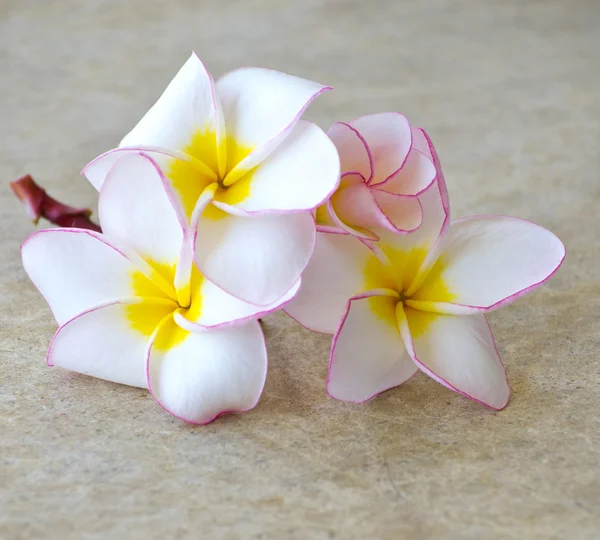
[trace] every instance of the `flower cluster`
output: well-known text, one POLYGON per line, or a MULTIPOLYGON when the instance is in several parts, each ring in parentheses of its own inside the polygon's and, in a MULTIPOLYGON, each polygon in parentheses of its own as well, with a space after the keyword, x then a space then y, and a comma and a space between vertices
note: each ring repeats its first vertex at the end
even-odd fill
POLYGON ((261 395, 267 371, 267 351, 258 318, 281 308, 308 329, 333 334, 327 389, 330 397, 360 403, 411 378, 418 368, 450 388, 498 410, 505 406, 510 395, 505 373, 484 313, 507 304, 545 281, 561 264, 565 249, 553 233, 531 223, 510 217, 480 216, 451 221, 446 186, 435 150, 425 130, 413 128, 401 113, 376 114, 336 124, 326 133, 301 117, 308 104, 329 87, 279 72, 260 68, 241 68, 214 81, 197 56, 192 55, 151 109, 116 148, 95 159, 81 171, 99 191, 99 215, 102 232, 77 228, 48 229, 32 234, 22 245, 22 260, 28 275, 47 301, 60 327, 48 350, 47 363, 123 384, 145 387, 165 410, 189 423, 206 424, 225 412, 251 410, 261 395))

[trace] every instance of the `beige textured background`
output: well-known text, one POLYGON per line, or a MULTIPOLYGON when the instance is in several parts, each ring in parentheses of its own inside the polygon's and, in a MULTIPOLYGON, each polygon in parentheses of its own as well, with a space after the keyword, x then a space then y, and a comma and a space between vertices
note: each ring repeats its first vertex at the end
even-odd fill
POLYGON ((0 537, 10 539, 140 538, 491 539, 600 539, 600 208, 600 5, 598 0, 389 0, 385 1, 181 0, 0 0, 0 363, 0 537), (77 173, 84 163, 115 144, 153 102, 190 53, 195 48, 215 75, 244 63, 272 67, 334 85, 337 91, 319 99, 308 115, 321 125, 375 111, 400 110, 431 133, 444 166, 455 216, 487 212, 519 215, 552 229, 564 240, 569 254, 562 270, 541 290, 490 317, 514 393, 508 409, 496 415, 421 376, 363 406, 343 405, 326 398, 324 387, 329 339, 306 332, 281 314, 266 321, 271 363, 266 390, 257 408, 246 415, 226 417, 205 428, 191 428, 168 416, 142 391, 45 367, 44 354, 55 328, 51 314, 21 269, 18 245, 33 229, 5 184, 28 171, 55 195, 74 204, 95 205, 96 192, 77 173))

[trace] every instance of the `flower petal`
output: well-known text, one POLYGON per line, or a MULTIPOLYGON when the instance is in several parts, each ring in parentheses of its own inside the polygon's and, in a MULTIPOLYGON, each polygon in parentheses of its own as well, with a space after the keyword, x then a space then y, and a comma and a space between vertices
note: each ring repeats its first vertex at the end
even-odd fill
POLYGON ((403 344, 396 320, 395 310, 398 299, 397 295, 375 295, 367 293, 353 298, 348 302, 345 314, 333 339, 326 392, 333 398, 348 402, 361 403, 370 399, 380 393, 403 383, 415 374, 417 367, 408 354, 403 344))
POLYGON ((505 371, 497 351, 493 336, 485 318, 482 314, 459 316, 422 312, 406 306, 403 318, 399 317, 400 330, 407 350, 420 369, 445 386, 468 397, 497 410, 504 408, 508 401, 510 393, 505 371))
POLYGON ((431 187, 418 197, 422 210, 422 222, 419 228, 407 234, 397 234, 382 229, 378 231, 379 241, 374 249, 381 251, 389 261, 398 282, 402 284, 402 289, 407 294, 412 294, 412 289, 426 276, 428 271, 437 259, 438 249, 449 222, 449 209, 445 186, 436 181, 431 187))
POLYGON ((166 303, 146 303, 133 304, 113 303, 84 312, 62 325, 52 340, 47 357, 48 364, 60 367, 113 382, 147 388, 145 363, 146 349, 151 334, 158 324, 173 311, 173 306, 166 303))
POLYGON ((262 306, 266 306, 276 301, 287 293, 298 280, 307 264, 314 249, 316 232, 313 218, 308 212, 279 215, 262 215, 247 217, 230 215, 214 207, 210 207, 200 216, 194 241, 196 265, 205 277, 230 294, 247 302, 262 306))
POLYGON ((301 280, 297 281, 282 297, 275 302, 266 306, 259 306, 245 302, 227 293, 202 276, 198 270, 194 269, 192 277, 191 308, 186 310, 179 310, 174 316, 176 323, 183 328, 196 332, 200 327, 209 328, 220 327, 259 317, 265 316, 279 308, 293 298, 300 288, 301 280))
POLYGON ((189 154, 200 161, 217 175, 219 171, 219 164, 217 159, 219 142, 224 139, 222 110, 216 98, 214 84, 211 76, 196 54, 194 52, 173 79, 159 99, 129 134, 124 137, 119 146, 125 147, 151 146, 172 149, 189 154))
POLYGON ((181 251, 183 239, 183 230, 164 187, 166 180, 157 165, 148 157, 142 154, 129 154, 121 159, 114 165, 101 189, 99 197, 99 214, 104 234, 123 240, 148 262, 153 263, 163 269, 164 277, 172 282, 174 277, 175 267, 181 251))
POLYGON ((164 186, 177 213, 178 219, 183 226, 190 221, 193 210, 200 196, 207 186, 215 181, 216 176, 212 173, 208 174, 203 164, 191 156, 174 150, 145 146, 146 147, 122 148, 114 149, 100 156, 85 166, 81 173, 99 190, 100 190, 110 170, 119 159, 125 156, 144 154, 152 159, 159 167, 165 178, 164 186))
POLYGON ((412 145, 412 136, 410 124, 403 114, 390 112, 374 114, 360 117, 350 122, 350 126, 355 129, 366 143, 373 160, 373 174, 368 185, 376 185, 384 182, 396 173, 403 167, 412 145))
POLYGON ((168 295, 152 282, 140 271, 143 261, 134 259, 134 255, 114 246, 101 234, 80 229, 49 229, 34 233, 24 242, 21 250, 24 268, 32 281, 47 301, 59 325, 65 324, 68 320, 81 313, 97 306, 125 298, 138 297, 152 297, 169 299, 168 295))
POLYGON ((232 205, 246 213, 302 211, 314 209, 331 195, 339 184, 339 159, 334 145, 322 130, 314 124, 302 120, 295 125, 283 143, 255 169, 238 180, 226 190, 218 193, 216 199, 224 209, 232 205))
POLYGON ((189 332, 178 327, 171 319, 167 319, 158 331, 149 348, 147 362, 148 387, 153 396, 165 410, 184 421, 197 424, 205 424, 214 420, 220 415, 227 412, 242 412, 252 409, 257 403, 262 392, 267 372, 267 353, 260 324, 256 321, 224 329, 217 329, 198 332, 189 332))
POLYGON ((237 149, 248 149, 232 160, 232 156, 228 156, 228 174, 225 180, 225 185, 230 185, 266 158, 283 140, 289 133, 313 99, 329 88, 314 82, 273 70, 251 67, 233 70, 219 78, 216 83, 217 94, 222 105, 228 141, 234 141, 237 149))
POLYGON ((163 171, 167 171, 175 159, 192 161, 192 158, 176 151, 171 149, 149 146, 139 146, 135 147, 124 147, 112 149, 95 158, 84 167, 81 172, 99 192, 110 170, 118 160, 127 155, 143 153, 155 161, 163 171))
POLYGON ((389 224, 385 228, 393 231, 399 233, 411 232, 419 228, 422 222, 423 218, 421 205, 417 197, 399 195, 374 188, 372 192, 378 206, 386 217, 389 224))
POLYGON ((339 153, 341 170, 342 173, 357 173, 362 177, 363 181, 367 182, 371 179, 373 172, 373 157, 370 152, 369 148, 359 132, 355 128, 348 124, 343 122, 337 122, 328 130, 328 135, 335 145, 339 153))
MULTIPOLYGON (((377 203, 371 189, 361 180, 360 182, 346 183, 332 195, 328 206, 329 212, 338 226, 347 232, 357 237, 376 241, 379 237, 372 229, 385 228, 392 228, 390 223, 377 203)), ((357 174, 344 175, 345 181, 349 176, 359 178, 357 174)))
POLYGON ((413 146, 403 167, 393 175, 383 184, 378 187, 388 192, 403 195, 418 195, 431 186, 436 177, 436 168, 431 158, 418 150, 413 146))
POLYGON ((298 293, 284 308, 285 312, 304 326, 314 331, 331 334, 335 332, 347 308, 347 303, 350 298, 369 290, 394 287, 394 283, 369 248, 352 235, 324 233, 318 233, 314 254, 302 276, 302 284, 298 293))
MULTIPOLYGON (((372 189, 363 182, 346 183, 331 196, 331 213, 337 225, 350 233, 361 238, 372 240, 378 240, 381 229, 396 233, 404 233, 414 230, 420 226, 422 219, 421 205, 416 197, 407 197, 389 193, 376 189, 372 189)), ((348 178, 349 174, 345 174, 344 181, 348 178)), ((350 173, 353 177, 358 175, 350 173)))
MULTIPOLYGON (((445 237, 440 257, 421 286, 410 299, 419 302, 444 302, 471 310, 492 310, 507 304, 545 282, 557 270, 565 256, 565 249, 560 240, 549 231, 530 222, 516 218, 501 216, 474 216, 452 222, 445 237)), ((443 305, 437 304, 435 311, 446 311, 443 305)), ((456 308, 445 306, 451 311, 456 308)))

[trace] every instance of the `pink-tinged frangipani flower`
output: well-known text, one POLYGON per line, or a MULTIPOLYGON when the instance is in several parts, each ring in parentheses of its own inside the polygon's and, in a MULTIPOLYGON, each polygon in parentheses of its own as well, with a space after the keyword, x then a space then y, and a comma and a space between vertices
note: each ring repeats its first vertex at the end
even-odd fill
POLYGON ((501 216, 473 216, 449 222, 449 209, 444 180, 440 173, 435 183, 419 197, 423 210, 423 221, 420 229, 405 235, 388 233, 369 248, 360 239, 348 234, 319 233, 315 253, 303 276, 303 283, 297 296, 284 309, 289 315, 311 330, 334 334, 326 389, 331 397, 345 401, 361 403, 411 378, 419 369, 450 389, 498 410, 506 407, 510 392, 505 372, 484 314, 508 304, 543 283, 558 269, 565 255, 564 247, 557 237, 542 227, 517 218, 501 216))
POLYGON ((49 229, 33 233, 22 245, 22 260, 28 275, 47 301, 59 325, 48 351, 47 363, 118 383, 147 388, 162 407, 174 415, 188 422, 201 424, 208 423, 224 412, 249 410, 256 405, 263 388, 267 367, 267 354, 261 328, 257 317, 276 309, 296 293, 299 281, 275 304, 259 307, 240 300, 221 290, 203 276, 193 264, 191 245, 164 188, 166 181, 157 165, 147 155, 130 153, 116 162, 107 176, 99 193, 99 213, 103 234, 79 229, 49 229))
POLYGON ((412 128, 404 114, 390 112, 374 114, 360 117, 348 123, 338 122, 331 127, 328 133, 339 153, 341 165, 341 181, 337 190, 316 212, 317 229, 330 232, 343 231, 365 239, 377 240, 381 231, 404 233, 414 230, 421 224, 422 211, 418 196, 430 186, 436 177, 434 159, 424 133, 420 128, 412 128))
POLYGON ((225 74, 215 82, 198 57, 193 53, 153 107, 121 142, 120 147, 104 154, 87 165, 82 172, 98 190, 112 164, 122 155, 142 150, 153 158, 161 167, 180 222, 188 228, 195 242, 195 263, 206 278, 236 297, 258 305, 267 305, 286 294, 299 278, 314 249, 315 227, 311 212, 335 190, 339 182, 339 158, 332 142, 322 130, 314 124, 299 118, 313 99, 329 88, 313 82, 272 70, 251 67, 243 68, 225 74))

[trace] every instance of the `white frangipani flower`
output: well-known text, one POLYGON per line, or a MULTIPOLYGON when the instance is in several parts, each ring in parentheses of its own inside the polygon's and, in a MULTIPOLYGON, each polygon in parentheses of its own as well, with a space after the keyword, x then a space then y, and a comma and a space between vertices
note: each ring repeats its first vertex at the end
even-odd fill
POLYGON ((142 150, 159 164, 167 181, 167 187, 180 221, 194 239, 194 256, 196 264, 204 276, 234 296, 257 305, 267 305, 279 299, 293 287, 308 262, 314 248, 315 226, 310 212, 327 199, 339 183, 339 158, 333 143, 319 127, 299 118, 311 101, 329 87, 272 70, 249 67, 227 73, 215 82, 198 57, 193 53, 156 103, 117 148, 92 161, 82 172, 99 190, 112 164, 122 155, 142 150))
POLYGON ((238 299, 220 289, 204 277, 193 264, 191 245, 164 188, 167 182, 157 165, 146 155, 129 153, 114 164, 100 190, 99 213, 103 233, 79 229, 47 229, 32 234, 22 245, 23 264, 32 281, 48 302, 60 327, 52 341, 48 352, 47 363, 119 383, 148 388, 156 400, 170 413, 189 422, 203 424, 228 411, 245 411, 255 406, 261 394, 267 371, 267 353, 258 317, 278 308, 296 293, 299 281, 274 304, 258 307, 238 299))

